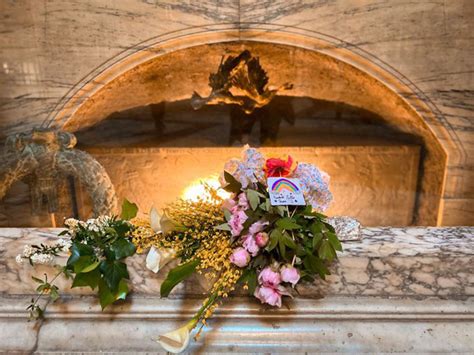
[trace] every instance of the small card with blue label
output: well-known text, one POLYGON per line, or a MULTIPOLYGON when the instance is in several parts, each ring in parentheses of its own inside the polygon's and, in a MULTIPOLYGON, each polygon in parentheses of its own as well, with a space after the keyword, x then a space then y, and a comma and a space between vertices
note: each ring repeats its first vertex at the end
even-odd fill
POLYGON ((303 193, 301 189, 300 183, 298 179, 294 178, 271 177, 267 180, 269 191, 271 205, 275 206, 284 205, 306 205, 303 193))

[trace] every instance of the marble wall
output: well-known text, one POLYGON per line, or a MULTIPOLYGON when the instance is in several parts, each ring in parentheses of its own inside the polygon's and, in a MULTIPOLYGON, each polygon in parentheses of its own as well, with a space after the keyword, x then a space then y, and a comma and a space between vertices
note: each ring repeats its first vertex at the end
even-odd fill
POLYGON ((409 4, 396 1, 237 1, 169 1, 139 0, 47 1, 24 0, 0 2, 0 138, 39 125, 56 124, 60 126, 66 121, 65 111, 73 98, 76 106, 93 94, 91 83, 97 88, 105 85, 114 77, 107 77, 107 68, 123 64, 117 72, 132 69, 125 59, 134 54, 149 58, 202 43, 245 40, 292 45, 331 55, 369 72, 381 82, 404 98, 423 118, 425 127, 436 136, 447 155, 448 170, 446 174, 438 223, 447 225, 472 224, 474 213, 473 109, 474 105, 474 48, 472 39, 474 3, 468 0, 442 1, 416 1, 409 4))

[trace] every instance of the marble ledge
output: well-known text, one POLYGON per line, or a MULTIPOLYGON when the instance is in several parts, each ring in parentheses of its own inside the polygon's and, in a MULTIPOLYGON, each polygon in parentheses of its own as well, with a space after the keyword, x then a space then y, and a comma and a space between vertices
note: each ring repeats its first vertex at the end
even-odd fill
MULTIPOLYGON (((342 243, 344 250, 332 268, 332 273, 325 282, 321 280, 312 284, 302 285, 298 290, 302 298, 314 299, 330 296, 400 298, 414 298, 419 299, 435 297, 443 299, 464 300, 474 295, 474 227, 426 228, 416 227, 404 228, 378 227, 380 228, 362 228, 362 240, 342 243)), ((15 256, 22 251, 24 244, 35 244, 55 240, 60 229, 24 229, 6 228, 0 230, 0 293, 4 295, 29 295, 35 287, 31 275, 40 275, 44 272, 52 272, 50 267, 41 267, 33 270, 28 264, 18 265, 15 261, 15 256)), ((157 297, 161 283, 168 272, 165 267, 157 276, 145 268, 145 255, 138 255, 128 260, 132 288, 136 296, 157 297)), ((209 287, 203 279, 196 277, 177 287, 170 296, 176 298, 192 295, 199 297, 209 287)), ((59 280, 59 286, 66 294, 77 295, 91 295, 90 291, 83 288, 69 289, 67 280, 59 280)))
MULTIPOLYGON (((344 249, 328 281, 300 288, 301 297, 286 300, 281 309, 267 309, 252 297, 230 296, 218 309, 199 339, 190 343, 187 353, 249 353, 333 353, 337 352, 368 353, 411 352, 474 353, 472 337, 474 329, 474 228, 364 228, 362 241, 344 242, 344 249)), ((165 273, 156 275, 144 269, 144 254, 131 258, 129 266, 134 293, 128 299, 101 312, 96 297, 82 289, 67 290, 60 300, 49 307, 46 321, 39 323, 26 322, 25 306, 29 301, 33 287, 31 280, 32 269, 28 265, 18 266, 13 258, 26 243, 46 242, 55 240, 60 229, 0 229, 0 350, 8 352, 37 353, 62 352, 159 353, 162 349, 153 341, 158 335, 178 327, 191 317, 202 301, 205 286, 196 278, 177 289, 169 299, 159 299, 159 286, 165 273)), ((67 282, 60 289, 66 289, 67 282)))
MULTIPOLYGON (((430 299, 421 301, 411 300, 397 300, 361 297, 334 297, 320 300, 294 299, 286 308, 265 310, 255 302, 238 298, 228 299, 216 312, 197 341, 191 341, 186 353, 287 353, 303 352, 332 353, 336 352, 369 353, 406 352, 417 353, 433 352, 446 353, 471 353, 474 349, 471 336, 474 331, 474 299, 453 302, 449 300, 430 299)), ((18 297, 0 298, 0 349, 30 353, 61 352, 73 353, 86 351, 90 353, 111 352, 143 353, 148 352, 156 353, 162 350, 153 340, 159 335, 181 326, 189 319, 200 304, 200 300, 160 300, 144 297, 135 297, 133 302, 112 307, 105 312, 101 312, 91 297, 68 299, 50 306, 46 321, 39 323, 26 322, 24 308, 19 306, 18 297)))

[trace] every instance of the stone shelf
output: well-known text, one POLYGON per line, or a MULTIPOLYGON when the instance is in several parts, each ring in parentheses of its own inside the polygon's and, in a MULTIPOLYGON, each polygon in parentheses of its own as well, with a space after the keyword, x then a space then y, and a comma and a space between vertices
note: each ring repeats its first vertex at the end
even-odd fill
MULTIPOLYGON (((370 352, 374 353, 398 351, 417 352, 474 352, 474 343, 471 338, 474 331, 474 228, 384 228, 364 228, 362 241, 344 242, 344 250, 327 281, 301 287, 299 298, 287 301, 282 309, 266 311, 256 300, 236 295, 225 301, 197 341, 191 344, 190 351, 235 352, 370 352)), ((160 347, 151 340, 159 334, 175 328, 191 316, 199 305, 205 285, 198 279, 191 280, 174 291, 170 299, 159 299, 159 285, 167 270, 157 276, 144 268, 144 255, 132 257, 129 264, 133 293, 130 299, 102 313, 96 299, 85 289, 67 290, 64 282, 62 299, 48 308, 46 321, 39 323, 26 322, 25 306, 29 301, 34 286, 30 276, 47 270, 34 270, 27 265, 18 266, 13 257, 23 249, 23 244, 44 242, 55 238, 59 230, 45 229, 0 229, 0 298, 0 349, 10 351, 95 351, 160 352, 160 347)))

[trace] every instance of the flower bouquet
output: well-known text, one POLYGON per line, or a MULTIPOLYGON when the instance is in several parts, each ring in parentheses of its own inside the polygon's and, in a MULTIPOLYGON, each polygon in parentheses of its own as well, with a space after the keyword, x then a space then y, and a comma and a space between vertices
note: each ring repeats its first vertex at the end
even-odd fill
POLYGON ((242 159, 233 159, 225 164, 218 189, 207 186, 204 194, 197 201, 181 199, 167 206, 161 216, 153 207, 147 220, 136 218, 138 206, 125 200, 120 217, 101 216, 84 222, 71 219, 65 221, 68 229, 60 234, 63 239, 52 245, 26 246, 24 252, 17 257, 19 264, 27 259, 30 264, 53 264, 59 271, 51 280, 32 277, 39 283, 37 296, 28 308, 33 318, 41 317, 45 309, 38 304, 42 296, 50 296, 48 301, 55 301, 59 296, 54 281, 60 274, 72 279, 72 287, 89 287, 97 290, 102 308, 125 298, 129 291, 126 257, 147 252, 146 267, 156 273, 171 260, 178 259, 180 264, 170 270, 160 288, 161 297, 166 297, 181 282, 196 272, 202 275, 210 282, 208 293, 200 308, 188 323, 179 329, 160 336, 158 342, 168 351, 175 353, 183 351, 189 343, 191 331, 199 325, 198 335, 220 302, 239 286, 264 304, 281 308, 286 296, 292 298, 301 282, 312 282, 318 277, 324 279, 329 273, 328 267, 342 248, 333 226, 323 213, 333 198, 328 188, 329 176, 311 164, 294 162, 290 155, 286 159, 272 158, 266 159, 259 151, 248 146, 244 148, 242 159), (64 252, 69 254, 65 265, 54 265, 54 258, 64 252))
POLYGON ((318 276, 324 279, 328 272, 328 264, 336 258, 336 251, 343 250, 333 227, 320 212, 327 208, 332 198, 328 188, 329 176, 313 165, 304 163, 295 164, 290 156, 285 160, 274 158, 266 159, 257 149, 245 147, 242 160, 234 159, 226 163, 220 180, 222 188, 231 195, 225 200, 213 189, 208 189, 208 196, 197 202, 179 200, 166 208, 163 216, 159 216, 156 210, 152 210, 150 224, 155 233, 151 238, 142 236, 137 231, 135 242, 141 250, 151 247, 147 257, 147 267, 156 272, 172 258, 181 258, 181 264, 169 272, 161 287, 161 296, 167 296, 175 286, 195 272, 202 274, 212 283, 209 294, 196 314, 185 326, 173 332, 160 336, 159 343, 168 351, 176 353, 184 350, 188 344, 191 330, 199 324, 204 325, 216 307, 219 301, 240 285, 264 304, 278 307, 282 306, 283 297, 292 297, 295 289, 301 282, 312 282, 318 276))

